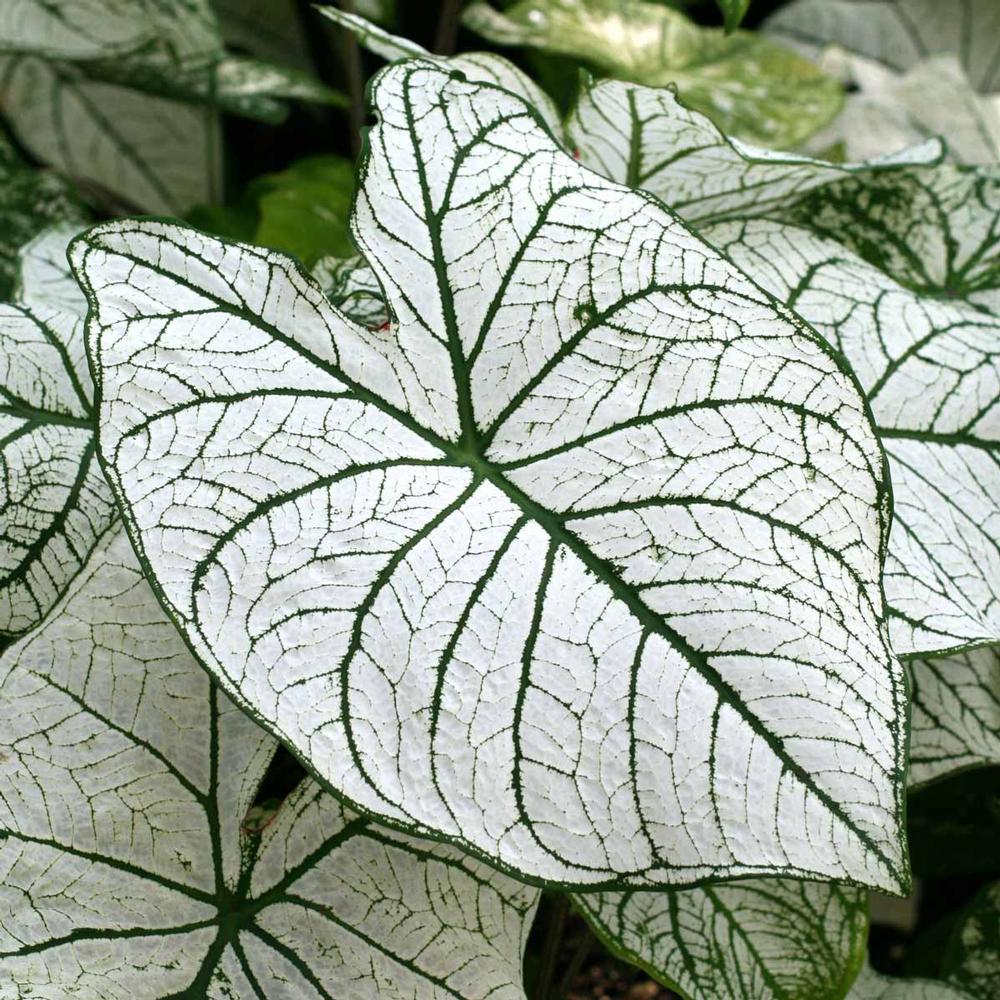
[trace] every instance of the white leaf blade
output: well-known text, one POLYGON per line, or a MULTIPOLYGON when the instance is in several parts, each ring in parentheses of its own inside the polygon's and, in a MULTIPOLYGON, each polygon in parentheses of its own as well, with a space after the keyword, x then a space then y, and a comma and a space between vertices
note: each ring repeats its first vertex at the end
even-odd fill
POLYGON ((762 220, 711 226, 706 235, 781 300, 789 303, 848 358, 869 396, 891 466, 896 517, 885 574, 886 595, 893 612, 893 646, 899 655, 939 654, 1000 639, 997 592, 1000 575, 1000 550, 997 546, 1000 433, 1000 374, 994 344, 999 322, 991 308, 995 298, 991 233, 998 224, 995 176, 939 167, 845 183, 814 194, 786 213, 797 225, 762 220), (911 226, 911 212, 933 203, 937 213, 911 226), (847 210, 845 199, 862 199, 863 211, 847 210), (876 241, 876 232, 900 237, 876 241), (855 248, 881 259, 865 260, 855 248))
POLYGON ((797 0, 771 16, 766 23, 769 32, 809 46, 822 46, 834 43, 860 55, 879 60, 898 71, 907 69, 929 54, 950 53, 962 55, 965 67, 978 89, 985 91, 1000 88, 1000 62, 995 43, 1000 31, 1000 11, 991 0, 954 0, 943 4, 933 0, 797 0))
POLYGON ((32 153, 64 174, 95 183, 142 210, 162 214, 182 214, 193 205, 212 202, 219 187, 218 117, 212 110, 152 96, 112 84, 90 80, 80 75, 72 66, 28 57, 13 57, 0 61, 0 78, 5 89, 4 111, 13 130, 32 153))
POLYGON ((839 1000, 856 975, 865 953, 868 926, 866 893, 846 886, 778 879, 762 879, 679 891, 586 894, 574 897, 574 903, 598 936, 616 954, 643 969, 691 1000, 839 1000))
POLYGON ((578 150, 583 163, 615 182, 651 192, 688 221, 702 224, 732 216, 763 215, 771 208, 792 202, 810 190, 838 181, 852 174, 875 173, 909 164, 936 162, 942 155, 941 143, 931 140, 892 156, 864 163, 838 164, 753 147, 726 136, 705 116, 688 108, 668 89, 651 88, 619 81, 600 81, 585 89, 565 124, 569 143, 578 150))
POLYGON ((0 713, 4 735, 0 767, 0 904, 7 916, 0 934, 0 996, 12 990, 93 1000, 227 996, 226 985, 252 986, 247 996, 286 997, 291 983, 302 997, 407 1000, 417 995, 452 1000, 523 1000, 519 965, 538 894, 448 849, 383 831, 348 813, 310 780, 301 784, 260 835, 240 825, 274 750, 274 741, 214 689, 207 675, 191 658, 145 581, 123 532, 112 532, 93 556, 54 616, 0 659, 0 713))
POLYGON ((935 659, 915 659, 910 662, 912 689, 911 741, 909 782, 911 786, 924 783, 965 768, 1000 764, 1000 654, 995 647, 982 647, 958 655, 935 659))
POLYGON ((450 838, 529 877, 571 884, 676 881, 795 868, 897 887, 905 878, 898 839, 901 677, 886 649, 877 584, 882 539, 880 459, 858 390, 820 344, 651 200, 604 183, 561 152, 530 110, 506 91, 461 80, 431 62, 385 70, 373 91, 379 112, 354 223, 355 236, 385 289, 395 324, 389 331, 367 330, 342 318, 286 258, 154 223, 122 223, 98 229, 76 246, 74 263, 94 307, 91 350, 101 374, 102 450, 137 543, 173 613, 211 670, 342 793, 376 815, 450 838), (731 356, 700 400, 681 384, 654 380, 658 365, 702 321, 731 356), (714 556, 725 538, 742 552, 773 552, 774 589, 749 594, 744 581, 719 581, 714 556), (676 730, 675 697, 690 705, 703 724, 676 733, 676 751, 699 774, 697 789, 673 785, 661 733, 676 730), (787 835, 780 833, 733 787, 711 778, 746 758, 787 835), (825 736, 796 730, 798 691, 817 687, 835 683, 842 711, 824 702, 825 736), (837 780, 811 773, 831 737, 853 760, 850 799, 866 805, 854 815, 837 780), (754 486, 731 434, 738 417, 778 464, 754 486), (632 740, 638 776, 601 774, 599 746, 632 740), (625 336, 639 360, 617 377, 599 362, 625 336), (698 801, 715 800, 714 844, 686 823, 698 801), (246 433, 264 445, 243 478, 232 446, 246 433), (624 457, 622 474, 592 477, 604 448, 624 457), (775 652, 772 615, 802 622, 775 652), (176 320, 164 327, 133 318, 166 302, 176 320), (180 477, 150 457, 164 446, 191 470, 180 477), (590 257, 617 268, 592 286, 581 263, 590 257), (676 346, 667 323, 660 341, 643 332, 659 314, 677 322, 676 346), (772 670, 770 703, 750 680, 764 662, 772 670), (665 462, 648 442, 658 434, 681 450, 665 462), (744 371, 741 322, 761 362, 744 371), (642 268, 616 261, 631 238, 642 268), (548 356, 527 348, 545 323, 548 356), (537 309, 538 286, 548 269, 554 284, 537 309), (831 845, 820 857, 810 843, 819 828, 831 845), (802 558, 817 568, 808 581, 791 569, 802 558), (476 207, 489 194, 500 198, 492 215, 476 207), (693 536, 703 553, 670 549, 693 536), (465 132, 491 136, 481 154, 465 132), (408 130, 408 115, 425 120, 426 133, 408 130), (805 450, 819 491, 801 469, 805 450))
POLYGON ((97 461, 92 412, 92 386, 83 343, 83 311, 76 282, 57 262, 77 227, 64 227, 44 233, 23 249, 20 260, 20 303, 0 306, 0 459, 4 488, 0 496, 0 636, 13 637, 33 627, 46 615, 114 517, 114 503, 97 461))
POLYGON ((866 965, 859 976, 846 1000, 973 1000, 972 995, 957 987, 942 981, 926 979, 893 978, 881 975, 866 965))

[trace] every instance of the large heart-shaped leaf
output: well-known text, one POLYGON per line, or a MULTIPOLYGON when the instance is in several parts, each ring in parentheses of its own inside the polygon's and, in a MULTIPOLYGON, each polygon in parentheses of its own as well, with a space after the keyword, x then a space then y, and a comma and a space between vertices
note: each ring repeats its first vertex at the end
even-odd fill
POLYGON ((1000 309, 1000 242, 1000 175, 942 167, 842 182, 811 194, 783 215, 811 228, 768 221, 719 224, 704 234, 778 297, 790 304, 846 356, 867 391, 892 470, 895 518, 884 584, 892 613, 893 648, 900 654, 929 653, 1000 641, 1000 309))
POLYGON ((114 502, 98 463, 94 438, 91 383, 83 344, 83 317, 86 310, 75 281, 65 269, 65 248, 77 229, 70 227, 43 234, 23 250, 19 302, 0 305, 0 574, 0 638, 8 638, 32 628, 50 610, 114 517, 114 502), (61 253, 64 270, 60 276, 54 261, 61 253))
POLYGON ((351 813, 308 780, 293 793, 265 828, 242 822, 274 749, 273 740, 214 689, 158 606, 124 535, 112 529, 53 616, 0 659, 0 988, 0 996, 88 1000, 230 998, 353 1000, 524 1000, 519 978, 523 946, 538 894, 450 850, 386 831, 351 813))
POLYGON ((984 647, 951 657, 915 660, 911 663, 912 691, 910 762, 909 780, 911 784, 926 782, 963 768, 993 764, 1000 765, 1000 651, 995 647, 984 647))
POLYGON ((164 602, 210 669, 341 794, 395 823, 445 836, 530 877, 572 884, 627 885, 779 871, 824 874, 898 889, 907 879, 899 829, 904 698, 899 669, 887 646, 879 581, 886 512, 882 457, 860 393, 825 345, 650 198, 606 182, 562 152, 530 108, 503 88, 469 82, 437 63, 413 61, 388 68, 371 88, 380 123, 371 131, 355 209, 354 238, 379 277, 395 321, 389 330, 352 325, 287 258, 156 222, 119 222, 94 229, 72 252, 92 304, 91 347, 100 385, 101 450, 133 535, 164 602))
POLYGON ((467 26, 497 43, 529 46, 576 58, 611 75, 653 86, 675 84, 688 104, 708 114, 722 126, 745 139, 776 147, 793 147, 830 120, 842 106, 840 85, 810 62, 759 34, 701 28, 677 10, 643 0, 520 0, 501 12, 483 1, 470 4, 463 18, 467 26))
POLYGON ((907 69, 928 55, 950 53, 961 57, 966 70, 976 86, 983 91, 1000 90, 1000 5, 992 0, 833 0, 796 0, 775 13, 767 22, 767 31, 813 48, 836 43, 851 52, 880 61, 898 71, 907 69))
POLYGON ((857 974, 865 953, 868 927, 866 894, 861 890, 830 884, 777 879, 759 879, 738 883, 675 891, 588 894, 575 897, 575 904, 604 943, 624 959, 643 968, 690 1000, 842 1000, 857 974))
POLYGON ((586 86, 566 122, 567 140, 585 164, 614 181, 653 193, 688 221, 702 224, 731 217, 758 215, 797 200, 805 193, 855 174, 867 175, 909 164, 937 162, 944 152, 939 141, 929 141, 895 155, 867 163, 839 164, 751 147, 724 134, 708 117, 686 107, 671 90, 615 81, 603 81, 586 86))

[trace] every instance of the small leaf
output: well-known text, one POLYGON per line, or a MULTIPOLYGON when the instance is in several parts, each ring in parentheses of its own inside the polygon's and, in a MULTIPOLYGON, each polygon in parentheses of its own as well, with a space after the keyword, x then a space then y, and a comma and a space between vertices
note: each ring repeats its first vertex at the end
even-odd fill
POLYGON ((964 991, 944 982, 928 979, 898 979, 885 976, 866 966, 859 975, 852 989, 848 995, 847 1000, 975 1000, 972 996, 964 991))
POLYGON ((857 174, 873 174, 908 164, 935 163, 944 154, 940 143, 932 140, 894 156, 866 163, 840 165, 791 154, 756 148, 726 136, 705 116, 686 107, 669 88, 653 88, 617 81, 601 81, 586 87, 566 122, 567 142, 579 151, 581 162, 614 181, 653 193, 688 221, 702 224, 726 218, 760 215, 794 201, 807 192, 857 174))
POLYGON ((910 785, 933 780, 952 771, 971 767, 1000 763, 1000 651, 995 647, 984 647, 951 657, 915 660, 910 663, 913 705, 911 716, 910 785))
POLYGON ((601 940, 618 956, 642 969, 691 1000, 842 1000, 865 956, 868 924, 866 894, 861 890, 833 884, 776 879, 760 879, 679 891, 588 894, 574 897, 574 902, 601 940))
POLYGON ((996 347, 1000 334, 1000 175, 939 166, 851 179, 816 191, 782 214, 797 225, 761 221, 709 227, 705 234, 777 297, 792 306, 847 357, 869 397, 892 471, 895 517, 884 583, 892 614, 893 648, 901 655, 941 653, 1000 640, 1000 358, 996 347))
POLYGON ((342 314, 355 323, 375 329, 390 326, 390 317, 378 281, 374 273, 361 256, 343 260, 327 257, 317 261, 312 270, 312 274, 328 299, 342 314))
POLYGON ((393 327, 374 330, 352 324, 288 258, 151 220, 99 226, 73 247, 73 264, 91 299, 90 347, 101 386, 100 446, 135 542, 171 613, 211 672, 345 797, 402 826, 442 836, 529 877, 568 885, 631 886, 775 872, 846 878, 898 890, 908 880, 900 831, 904 695, 900 669, 888 649, 879 580, 887 525, 882 455, 855 382, 820 340, 651 199, 602 180, 561 150, 533 111, 506 89, 466 80, 441 63, 415 61, 386 68, 370 88, 379 123, 371 129, 353 217, 354 237, 386 293, 393 327))
POLYGON ((538 893, 443 847, 381 829, 346 810, 311 780, 303 781, 266 824, 243 823, 276 744, 214 688, 163 614, 122 532, 115 532, 99 546, 53 616, 0 659, 0 901, 0 995, 105 998, 295 998, 525 1000, 519 981, 522 952, 538 893))
POLYGON ((475 2, 466 9, 463 22, 470 28, 499 44, 524 45, 574 57, 611 75, 651 86, 675 85, 688 105, 702 111, 733 135, 768 146, 793 147, 832 119, 843 101, 839 85, 810 62, 756 33, 738 32, 727 35, 720 29, 700 28, 678 11, 642 0, 520 0, 501 13, 487 3, 475 2))
POLYGON ((1000 6, 993 0, 948 0, 944 3, 925 0, 795 0, 771 16, 766 23, 766 30, 775 35, 814 49, 835 43, 850 52, 880 61, 897 71, 904 71, 929 55, 948 54, 959 56, 974 85, 981 91, 1000 90, 1000 53, 995 42, 1000 35, 1000 6))
POLYGON ((0 507, 0 637, 11 638, 35 626, 50 610, 114 518, 114 503, 96 457, 92 407, 92 386, 84 352, 83 319, 86 308, 74 279, 54 262, 61 250, 64 269, 66 245, 78 229, 68 227, 43 235, 23 250, 19 281, 21 302, 0 306, 0 507))

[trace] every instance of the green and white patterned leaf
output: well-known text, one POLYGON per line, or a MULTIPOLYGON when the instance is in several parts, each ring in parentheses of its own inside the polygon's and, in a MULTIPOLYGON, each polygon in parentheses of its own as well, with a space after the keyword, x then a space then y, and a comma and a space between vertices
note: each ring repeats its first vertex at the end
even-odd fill
POLYGON ((841 165, 800 156, 756 148, 726 136, 708 117, 686 107, 670 89, 649 87, 617 81, 604 81, 585 87, 566 122, 567 141, 578 151, 581 162, 616 182, 653 193, 689 222, 701 224, 733 216, 759 215, 797 199, 806 192, 858 173, 873 173, 907 164, 934 163, 942 156, 941 144, 933 140, 891 157, 867 163, 841 165))
POLYGON ((32 169, 21 162, 4 138, 0 134, 0 302, 10 298, 20 264, 19 253, 21 247, 53 223, 65 220, 83 222, 86 217, 83 207, 64 181, 49 172, 32 169))
POLYGON ((898 979, 881 975, 866 965, 862 970, 846 1000, 973 1000, 969 993, 944 982, 927 979, 898 979))
POLYGON ((275 746, 274 741, 216 690, 167 620, 145 580, 125 535, 113 528, 55 614, 0 659, 0 982, 0 996, 121 1000, 165 998, 351 1000, 524 1000, 519 978, 523 946, 538 894, 448 849, 382 830, 346 810, 311 781, 303 782, 266 826, 242 822, 275 746))
POLYGON ((868 930, 867 895, 861 890, 833 884, 780 879, 760 879, 679 891, 600 893, 575 896, 574 903, 603 942, 624 960, 641 967, 689 1000, 842 1000, 864 959, 868 930))
POLYGON ((994 883, 983 888, 963 913, 950 935, 943 965, 943 971, 949 981, 974 1000, 994 1000, 1000 993, 1000 883, 994 883))
POLYGON ((1000 95, 982 95, 976 92, 955 55, 927 57, 901 74, 873 61, 832 50, 824 54, 819 64, 830 71, 837 65, 852 87, 840 116, 809 139, 808 148, 819 151, 838 149, 849 159, 863 159, 888 154, 933 136, 946 137, 949 158, 962 164, 990 164, 1000 161, 1000 95))
POLYGON ((560 114, 553 101, 534 80, 509 61, 493 53, 485 52, 467 52, 447 58, 436 57, 411 40, 397 36, 360 16, 344 12, 332 6, 318 8, 321 13, 356 35, 360 44, 377 56, 391 62, 407 58, 422 58, 434 60, 464 74, 472 81, 493 84, 505 88, 526 101, 538 114, 556 137, 562 136, 562 123, 560 114))
POLYGON ((1000 176, 941 167, 846 181, 807 196, 788 216, 812 229, 770 221, 722 224, 707 228, 704 235, 782 301, 787 302, 847 357, 869 397, 892 472, 895 517, 884 581, 891 612, 893 647, 900 655, 927 654, 1000 641, 1000 311, 993 312, 1000 300, 1000 176))
POLYGON ((793 147, 832 119, 843 103, 839 84, 801 56, 759 34, 698 27, 681 12, 643 0, 521 0, 501 12, 484 2, 475 2, 466 9, 464 23, 495 43, 529 46, 576 58, 617 77, 652 86, 675 84, 687 104, 711 116, 726 131, 750 141, 774 147, 793 147))
POLYGON ((114 517, 114 502, 98 463, 94 438, 91 380, 85 355, 83 335, 85 307, 74 279, 65 270, 59 278, 53 260, 61 250, 64 261, 67 244, 77 230, 65 228, 40 236, 24 250, 19 281, 21 302, 0 305, 0 580, 0 638, 9 638, 31 629, 48 613, 114 517))
POLYGON ((13 57, 0 61, 0 90, 5 91, 4 112, 17 137, 33 155, 71 177, 93 182, 141 210, 162 214, 180 214, 193 205, 215 200, 219 187, 219 117, 212 109, 156 97, 136 90, 93 80, 69 63, 48 62, 32 57, 13 57))
POLYGON ((956 770, 975 766, 1000 765, 1000 650, 996 647, 983 647, 946 658, 913 660, 910 665, 912 682, 910 765, 909 781, 911 785, 933 780, 956 770))
POLYGON ((385 291, 394 322, 388 331, 352 325, 287 257, 155 222, 121 222, 94 229, 72 252, 93 308, 90 349, 100 378, 101 449, 136 542, 166 605, 211 671, 342 795, 396 824, 445 837, 531 878, 574 885, 638 885, 775 872, 833 876, 897 889, 908 880, 900 835, 904 694, 899 667, 888 651, 879 580, 886 526, 883 460, 857 386, 823 343, 650 198, 602 180, 559 149, 534 112, 506 90, 464 80, 436 62, 407 62, 385 69, 371 89, 380 124, 371 130, 355 208, 354 237, 385 291))
POLYGON ((929 55, 950 54, 958 55, 974 84, 981 92, 1000 90, 1000 6, 993 0, 796 0, 775 13, 765 24, 768 32, 814 49, 836 44, 853 53, 880 61, 898 71, 906 70, 929 55))

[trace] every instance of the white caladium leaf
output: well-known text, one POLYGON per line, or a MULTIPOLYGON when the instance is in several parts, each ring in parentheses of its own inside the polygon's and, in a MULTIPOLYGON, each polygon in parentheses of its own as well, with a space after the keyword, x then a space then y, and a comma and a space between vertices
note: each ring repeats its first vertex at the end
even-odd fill
POLYGON ((902 165, 935 163, 944 154, 940 141, 932 140, 893 156, 865 163, 843 165, 753 147, 725 135, 707 116, 686 107, 671 90, 615 81, 601 81, 585 88, 566 122, 567 142, 578 152, 581 162, 612 180, 656 195, 686 220, 700 224, 733 216, 757 215, 794 200, 806 192, 850 176, 898 168, 902 165))
POLYGON ((114 517, 114 502, 96 458, 91 381, 84 350, 83 319, 86 308, 74 279, 65 270, 60 281, 50 260, 61 251, 64 262, 66 247, 76 230, 63 228, 41 236, 23 251, 19 302, 0 305, 0 597, 0 638, 6 639, 32 628, 48 613, 114 517))
POLYGON ((5 0, 0 15, 0 51, 15 52, 29 51, 52 58, 69 59, 83 59, 133 52, 152 41, 156 34, 156 24, 151 20, 152 6, 149 0, 5 0))
POLYGON ((846 356, 867 392, 892 471, 895 516, 884 583, 892 615, 893 648, 901 655, 927 654, 1000 641, 1000 362, 1000 313, 991 311, 1000 299, 1000 273, 997 234, 1000 229, 1000 177, 944 167, 867 179, 865 183, 849 180, 810 195, 788 216, 810 226, 811 230, 772 221, 718 224, 704 234, 775 295, 792 306, 846 356))
POLYGON ((863 159, 891 153, 932 136, 946 135, 949 158, 958 163, 991 164, 1000 161, 1000 95, 981 95, 974 89, 957 58, 951 54, 926 58, 900 74, 874 61, 829 50, 819 62, 827 70, 837 66, 853 86, 839 117, 808 139, 808 148, 820 151, 838 150, 849 159, 863 159))
POLYGON ((689 1000, 842 1000, 864 960, 868 930, 867 897, 862 890, 834 884, 782 879, 760 879, 684 890, 639 891, 628 893, 593 893, 574 897, 574 903, 599 937, 615 954, 645 970, 689 1000))
POLYGON ((976 766, 1000 764, 1000 650, 996 647, 980 647, 951 657, 915 660, 910 663, 912 686, 910 765, 909 781, 911 785, 930 781, 956 770, 976 766))
POLYGON ((16 298, 19 303, 30 308, 52 308, 81 317, 87 315, 87 302, 70 268, 66 253, 70 243, 84 228, 78 223, 62 223, 45 230, 21 248, 18 254, 18 270, 16 276, 16 298))
POLYGON ((327 257, 319 259, 312 269, 312 274, 330 301, 342 314, 355 323, 373 329, 388 328, 390 318, 376 274, 361 257, 342 259, 327 257))
POLYGON ((92 306, 90 351, 99 376, 101 449, 134 539, 166 605, 212 673, 342 795, 394 823, 448 838, 528 877, 575 885, 630 886, 782 871, 842 878, 897 889, 908 880, 900 833, 904 695, 900 668, 888 650, 879 580, 886 526, 884 463, 857 386, 824 344, 653 200, 596 177, 559 148, 532 110, 503 88, 468 81, 439 63, 412 61, 385 69, 370 89, 380 123, 371 130, 355 208, 354 237, 385 290, 394 325, 375 332, 346 320, 289 258, 157 222, 118 222, 94 229, 71 252, 92 306))
POLYGON ((309 780, 292 793, 268 824, 242 824, 275 746, 273 740, 217 691, 162 613, 124 534, 112 529, 53 616, 0 659, 0 995, 105 1000, 208 998, 407 1000, 524 1000, 519 978, 524 942, 538 893, 454 852, 381 829, 347 811, 309 780))
POLYGON ((770 16, 765 29, 781 37, 816 49, 835 43, 853 53, 880 61, 898 71, 907 69, 929 55, 950 53, 961 57, 964 66, 975 86, 982 91, 1000 90, 1000 5, 992 0, 832 0, 796 0, 770 16))
POLYGON ((833 118, 842 105, 841 86, 809 61, 760 34, 699 27, 678 10, 644 0, 521 0, 501 11, 484 2, 474 2, 465 9, 464 24, 496 43, 529 46, 576 58, 611 75, 651 86, 675 85, 687 104, 709 115, 729 132, 748 140, 775 147, 793 147, 833 118))
POLYGON ((419 58, 434 59, 456 71, 462 72, 471 80, 500 86, 523 98, 539 114, 554 136, 562 136, 561 116, 552 99, 526 74, 508 60, 489 52, 468 52, 446 58, 436 57, 411 40, 396 35, 360 16, 342 11, 334 6, 320 7, 319 12, 357 36, 359 43, 374 54, 390 62, 407 58, 419 58))
POLYGON ((215 201, 220 184, 219 116, 212 109, 156 97, 137 90, 93 80, 72 65, 28 57, 12 57, 0 61, 0 88, 4 93, 4 113, 19 139, 36 157, 68 175, 93 182, 123 198, 128 205, 154 213, 181 214, 192 206, 215 201))
POLYGON ((82 206, 63 180, 48 172, 31 169, 22 162, 4 139, 0 135, 0 301, 10 299, 20 262, 19 253, 22 246, 53 223, 65 220, 83 222, 86 216, 82 206))
POLYGON ((963 990, 942 981, 926 979, 900 979, 888 977, 875 972, 871 967, 866 965, 862 970, 848 995, 847 1000, 975 1000, 970 994, 963 990))

